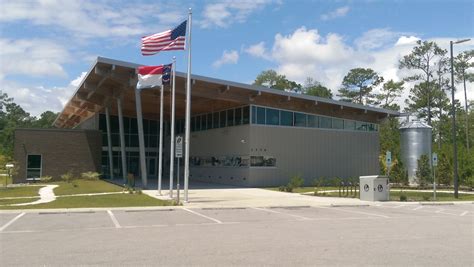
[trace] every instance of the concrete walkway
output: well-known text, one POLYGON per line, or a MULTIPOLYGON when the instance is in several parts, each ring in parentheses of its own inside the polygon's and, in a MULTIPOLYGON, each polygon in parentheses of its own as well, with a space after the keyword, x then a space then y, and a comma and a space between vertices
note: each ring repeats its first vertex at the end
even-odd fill
POLYGON ((55 200, 56 200, 56 196, 54 193, 53 189, 59 186, 57 185, 47 185, 39 189, 39 191, 40 199, 33 202, 24 203, 12 204, 8 206, 20 206, 33 205, 47 203, 51 202, 55 200))
MULTIPOLYGON (((256 188, 227 188, 225 189, 195 189, 189 190, 188 203, 184 203, 184 206, 204 208, 217 207, 227 208, 236 207, 265 207, 288 206, 319 206, 342 205, 367 205, 374 202, 362 201, 356 198, 321 197, 310 196, 293 193, 288 193, 256 188)), ((161 196, 157 196, 157 190, 143 190, 143 193, 156 198, 169 200, 168 191, 163 191, 161 196)), ((183 190, 180 193, 180 201, 184 201, 183 190)), ((176 190, 173 195, 176 199, 176 190)))

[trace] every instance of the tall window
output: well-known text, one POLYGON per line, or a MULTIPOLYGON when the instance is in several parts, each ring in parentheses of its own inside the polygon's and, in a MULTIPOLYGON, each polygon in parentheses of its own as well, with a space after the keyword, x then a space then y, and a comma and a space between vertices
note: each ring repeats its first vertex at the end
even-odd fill
POLYGON ((27 158, 27 177, 25 178, 39 178, 41 177, 42 165, 42 156, 40 155, 28 155, 27 158))

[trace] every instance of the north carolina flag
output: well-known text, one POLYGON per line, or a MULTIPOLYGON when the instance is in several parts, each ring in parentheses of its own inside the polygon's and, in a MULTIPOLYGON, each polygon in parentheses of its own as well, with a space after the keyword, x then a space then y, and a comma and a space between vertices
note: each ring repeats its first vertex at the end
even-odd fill
POLYGON ((144 89, 162 86, 170 83, 171 63, 166 65, 152 66, 146 66, 138 67, 138 78, 137 89, 144 89))

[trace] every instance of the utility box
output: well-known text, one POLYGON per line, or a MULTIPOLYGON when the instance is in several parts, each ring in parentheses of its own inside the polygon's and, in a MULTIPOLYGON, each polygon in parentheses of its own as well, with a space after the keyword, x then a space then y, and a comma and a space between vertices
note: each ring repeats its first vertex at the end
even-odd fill
POLYGON ((360 176, 360 200, 371 201, 389 201, 389 188, 390 190, 389 182, 389 178, 386 176, 375 175, 373 176, 360 176))

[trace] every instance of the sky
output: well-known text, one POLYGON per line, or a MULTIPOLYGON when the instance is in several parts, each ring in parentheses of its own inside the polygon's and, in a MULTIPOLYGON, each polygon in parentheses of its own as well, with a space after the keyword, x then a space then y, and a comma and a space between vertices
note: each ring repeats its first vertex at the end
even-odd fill
MULTIPOLYGON (((358 67, 371 68, 388 80, 400 81, 408 74, 398 68, 398 61, 405 55, 409 54, 417 40, 436 41, 441 48, 449 49, 449 41, 467 38, 474 39, 474 0, 415 0, 379 1, 375 0, 345 1, 274 0, 206 1, 129 1, 21 0, 12 1, 0 0, 0 89, 11 97, 27 111, 36 116, 47 110, 61 111, 96 58, 100 56, 146 65, 170 64, 173 56, 177 56, 177 70, 186 72, 186 51, 163 52, 157 55, 145 57, 140 54, 140 37, 176 27, 188 17, 188 8, 192 8, 192 73, 236 82, 251 83, 261 71, 272 69, 302 84, 308 76, 330 88, 336 95, 343 78, 350 69, 358 67)), ((454 46, 454 54, 474 48, 474 40, 454 46)), ((474 85, 468 84, 468 99, 474 99, 474 85)), ((464 103, 463 90, 458 90, 455 97, 464 103)), ((397 100, 402 103, 410 90, 397 100)))

